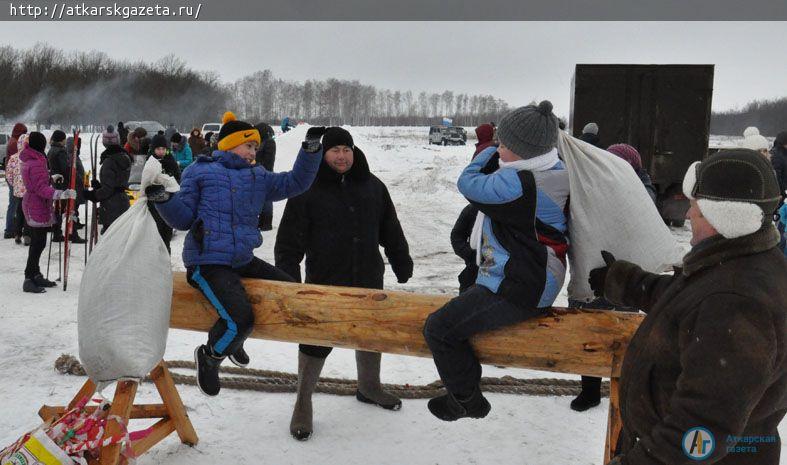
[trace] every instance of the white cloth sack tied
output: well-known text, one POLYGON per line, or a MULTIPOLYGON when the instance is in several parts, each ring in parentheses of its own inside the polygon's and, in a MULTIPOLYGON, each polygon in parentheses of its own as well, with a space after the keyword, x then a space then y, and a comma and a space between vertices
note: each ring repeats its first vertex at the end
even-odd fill
POLYGON ((595 298, 588 282, 590 270, 605 265, 600 253, 603 249, 610 252, 617 258, 635 263, 647 271, 658 273, 669 270, 672 266, 681 262, 683 252, 665 224, 639 178, 628 163, 612 154, 560 131, 558 145, 559 151, 568 171, 570 188, 569 251, 570 279, 568 289, 568 298, 589 302, 595 298))
POLYGON ((116 220, 101 238, 89 258, 87 266, 83 274, 79 293, 78 318, 79 358, 88 375, 97 385, 100 390, 114 381, 123 378, 137 379, 146 376, 163 357, 169 326, 173 281, 169 254, 158 232, 155 221, 148 209, 144 189, 152 183, 164 184, 169 192, 179 189, 173 178, 161 173, 161 163, 151 156, 144 166, 141 183, 141 196, 132 207, 116 220))

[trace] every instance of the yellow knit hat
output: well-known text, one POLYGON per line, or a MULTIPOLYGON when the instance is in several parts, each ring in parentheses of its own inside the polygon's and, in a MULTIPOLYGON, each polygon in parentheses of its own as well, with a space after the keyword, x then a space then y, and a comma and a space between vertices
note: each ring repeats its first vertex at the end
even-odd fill
POLYGON ((236 117, 231 111, 227 111, 223 116, 222 121, 223 125, 219 133, 218 142, 217 146, 219 150, 226 151, 230 150, 238 146, 248 142, 255 141, 259 146, 261 143, 261 137, 258 130, 248 123, 242 121, 238 121, 236 117))

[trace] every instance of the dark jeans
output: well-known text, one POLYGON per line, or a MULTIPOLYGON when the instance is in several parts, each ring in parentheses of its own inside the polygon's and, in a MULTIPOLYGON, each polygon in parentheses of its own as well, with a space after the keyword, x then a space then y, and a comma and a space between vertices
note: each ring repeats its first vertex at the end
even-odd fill
POLYGON ((237 268, 221 265, 203 265, 187 267, 187 277, 189 284, 201 291, 216 310, 220 317, 209 332, 208 344, 217 355, 231 355, 239 349, 253 329, 254 319, 253 307, 241 282, 241 278, 251 278, 281 281, 294 281, 289 275, 267 262, 255 257, 250 263, 237 268))
POLYGON ((544 314, 542 309, 533 308, 529 309, 517 306, 499 296, 482 286, 474 285, 428 317, 424 327, 424 336, 431 351, 440 376, 447 390, 458 397, 470 397, 480 383, 482 369, 469 340, 473 336, 479 333, 515 324, 544 314))
POLYGON ((28 258, 24 274, 26 279, 31 279, 40 274, 41 274, 39 263, 41 255, 47 243, 47 234, 51 228, 46 227, 42 228, 30 227, 29 230, 31 239, 31 243, 28 252, 28 258))
POLYGON ((16 232, 15 221, 16 203, 18 199, 13 195, 13 189, 9 186, 9 203, 7 207, 5 227, 4 234, 12 234, 16 232))
POLYGON ((16 210, 14 219, 16 228, 15 232, 17 236, 29 235, 27 230, 26 219, 25 221, 22 205, 22 198, 16 198, 16 210))

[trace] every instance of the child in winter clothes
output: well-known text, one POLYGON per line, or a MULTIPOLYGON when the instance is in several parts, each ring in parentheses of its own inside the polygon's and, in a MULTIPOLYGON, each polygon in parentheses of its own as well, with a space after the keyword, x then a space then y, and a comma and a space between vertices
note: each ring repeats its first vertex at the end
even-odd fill
POLYGON ((193 157, 191 147, 183 138, 181 134, 176 132, 172 136, 170 141, 172 154, 179 166, 179 170, 182 171, 193 162, 193 157))
MULTIPOLYGON (((156 158, 161 164, 163 173, 173 178, 174 182, 179 183, 181 178, 181 172, 178 164, 170 149, 167 148, 167 141, 165 136, 158 134, 152 138, 151 143, 152 156, 156 158)), ((168 251, 171 253, 171 242, 173 235, 173 230, 171 226, 166 223, 154 206, 154 202, 149 202, 148 207, 156 223, 158 231, 168 251)))
POLYGON ((254 318, 252 307, 240 278, 254 278, 292 281, 290 276, 253 255, 253 250, 262 244, 262 237, 257 227, 259 214, 266 199, 277 201, 300 194, 308 189, 316 176, 322 156, 320 139, 326 128, 311 128, 291 172, 272 173, 254 164, 255 153, 261 139, 259 132, 246 122, 238 121, 230 111, 224 115, 216 151, 210 156, 201 157, 184 172, 179 192, 170 195, 162 185, 150 185, 145 192, 166 222, 178 230, 188 230, 183 249, 183 261, 186 266, 188 282, 203 293, 217 311, 219 318, 209 333, 208 342, 194 350, 198 370, 198 384, 203 393, 214 396, 220 392, 219 366, 227 356, 237 365, 244 366, 250 362, 242 344, 253 329, 254 318))
POLYGON ((431 350, 439 373, 448 393, 429 401, 428 408, 438 418, 449 422, 464 417, 483 418, 489 413, 490 405, 480 392, 481 367, 469 341, 474 334, 511 325, 543 314, 543 309, 551 306, 562 286, 565 275, 568 244, 566 207, 569 193, 568 174, 557 153, 558 121, 548 100, 538 104, 515 109, 502 119, 497 130, 500 148, 490 147, 480 153, 463 172, 458 181, 459 191, 479 210, 470 240, 476 250, 476 262, 479 266, 478 276, 474 285, 427 318, 424 330, 425 339, 431 350), (490 174, 484 174, 484 169, 493 157, 499 157, 500 169, 490 174))
POLYGON ((21 162, 19 158, 21 150, 26 147, 27 134, 21 134, 18 139, 18 146, 20 150, 9 157, 6 161, 6 180, 13 194, 14 202, 14 214, 15 240, 16 244, 20 244, 23 240, 26 246, 30 246, 30 238, 27 232, 22 207, 22 200, 26 191, 22 177, 21 170, 21 162))
POLYGON ((53 200, 76 199, 76 191, 71 189, 57 190, 52 187, 47 164, 47 159, 44 153, 46 146, 46 138, 39 132, 32 132, 29 137, 27 147, 22 150, 20 157, 22 164, 22 176, 26 191, 23 200, 23 209, 25 218, 31 232, 31 241, 25 273, 25 280, 23 286, 23 292, 40 293, 45 292, 45 287, 54 287, 55 283, 44 278, 40 271, 39 264, 40 257, 46 245, 46 235, 50 228, 56 222, 53 200))

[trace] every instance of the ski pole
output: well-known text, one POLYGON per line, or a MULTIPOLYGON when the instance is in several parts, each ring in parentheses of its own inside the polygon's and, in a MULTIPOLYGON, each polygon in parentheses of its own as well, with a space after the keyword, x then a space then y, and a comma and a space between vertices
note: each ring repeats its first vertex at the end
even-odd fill
POLYGON ((50 231, 50 238, 48 256, 47 265, 46 278, 48 281, 49 277, 50 266, 52 247, 52 240, 54 236, 54 231, 52 228, 50 231))

